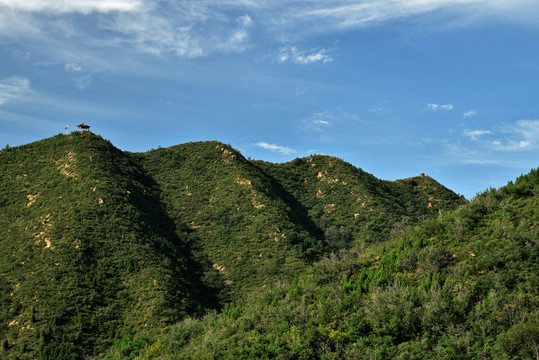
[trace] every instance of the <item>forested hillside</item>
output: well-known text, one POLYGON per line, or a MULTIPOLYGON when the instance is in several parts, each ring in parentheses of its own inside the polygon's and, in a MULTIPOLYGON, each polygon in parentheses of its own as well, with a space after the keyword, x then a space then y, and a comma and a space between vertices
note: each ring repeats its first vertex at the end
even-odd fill
POLYGON ((282 164, 275 164, 257 161, 256 164, 274 177, 307 211, 308 215, 323 232, 332 249, 346 248, 360 241, 371 243, 385 240, 398 222, 402 226, 415 224, 419 221, 437 214, 439 210, 453 209, 456 205, 463 204, 467 201, 426 175, 395 181, 383 181, 340 159, 334 157, 318 155, 295 160, 282 164))
POLYGON ((331 252, 366 242, 370 243, 384 240, 396 223, 411 224, 437 214, 438 209, 455 207, 466 201, 428 177, 395 182, 382 181, 339 159, 327 156, 317 156, 282 164, 273 164, 249 161, 231 147, 217 142, 200 142, 185 144, 133 155, 161 189, 161 195, 168 212, 177 222, 184 232, 210 259, 225 282, 229 298, 240 298, 254 287, 267 285, 277 279, 288 278, 322 256, 331 252))
POLYGON ((3 342, 2 357, 7 359, 64 358, 78 358, 85 354, 99 354, 124 332, 153 332, 202 308, 217 306, 216 292, 199 281, 204 265, 193 260, 184 237, 175 233, 175 226, 161 204, 157 187, 128 156, 99 137, 88 133, 74 133, 68 136, 61 135, 21 147, 2 150, 0 154, 0 283, 2 290, 0 308, 0 336, 3 342))
POLYGON ((201 318, 190 317, 174 326, 165 335, 151 341, 141 348, 139 354, 141 359, 246 359, 261 358, 294 359, 533 359, 539 358, 539 249, 538 245, 539 201, 539 171, 535 170, 498 190, 491 189, 456 211, 440 212, 436 218, 424 221, 418 226, 394 232, 387 241, 373 246, 342 250, 322 259, 292 280, 284 280, 253 293, 246 301, 228 306, 221 312, 212 312, 201 318))
POLYGON ((274 279, 292 276, 303 269, 314 256, 320 256, 324 250, 324 239, 318 235, 307 219, 294 211, 283 199, 281 189, 270 177, 255 167, 240 154, 230 147, 217 142, 201 142, 181 145, 134 155, 161 189, 161 198, 168 212, 176 223, 179 231, 184 233, 199 253, 207 255, 211 260, 213 268, 219 273, 217 280, 224 283, 223 300, 240 297, 252 287, 271 283, 274 279))
POLYGON ((339 159, 328 156, 312 156, 281 164, 248 160, 230 146, 217 142, 196 142, 138 153, 124 152, 90 132, 58 136, 0 152, 0 318, 1 359, 162 358, 450 358, 525 358, 537 353, 537 247, 538 175, 536 170, 499 190, 489 190, 469 203, 427 175, 394 181, 383 181, 339 159))

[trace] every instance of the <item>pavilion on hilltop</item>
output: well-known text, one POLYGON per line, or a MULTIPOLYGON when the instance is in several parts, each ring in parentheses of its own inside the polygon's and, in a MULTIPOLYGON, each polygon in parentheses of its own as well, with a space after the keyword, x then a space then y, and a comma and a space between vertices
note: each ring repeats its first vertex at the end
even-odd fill
POLYGON ((78 131, 89 131, 90 128, 91 127, 83 122, 82 124, 78 125, 77 124, 78 131))

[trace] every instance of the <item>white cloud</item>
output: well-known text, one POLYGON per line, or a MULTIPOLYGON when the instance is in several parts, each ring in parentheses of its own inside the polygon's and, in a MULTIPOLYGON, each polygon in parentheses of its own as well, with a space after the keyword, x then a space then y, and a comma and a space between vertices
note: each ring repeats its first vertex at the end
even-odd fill
MULTIPOLYGON (((539 12, 539 3, 535 0, 402 0, 283 0, 265 1, 243 0, 207 0, 187 1, 165 0, 0 0, 0 41, 4 38, 13 39, 30 44, 32 39, 35 47, 28 49, 35 53, 56 54, 59 58, 51 60, 65 62, 67 58, 60 58, 66 49, 77 45, 81 56, 88 57, 84 52, 94 52, 98 49, 123 48, 160 56, 173 54, 179 57, 195 57, 216 53, 239 52, 257 44, 251 31, 256 19, 256 33, 262 39, 280 43, 292 43, 310 39, 317 34, 329 34, 378 24, 404 18, 422 17, 421 24, 428 23, 429 19, 436 18, 435 27, 444 22, 454 23, 461 19, 463 23, 471 23, 470 19, 499 15, 500 19, 515 19, 519 21, 525 17, 535 20, 539 12)), ((282 48, 276 61, 300 64, 325 63, 335 60, 325 48, 318 48, 306 51, 291 46, 282 48)))
POLYGON ((78 72, 82 71, 82 67, 78 65, 75 63, 67 63, 64 65, 65 71, 70 72, 78 72))
POLYGON ((247 41, 249 37, 249 33, 248 29, 253 25, 253 21, 249 15, 243 15, 236 18, 236 22, 238 25, 240 27, 229 36, 228 41, 224 41, 220 44, 219 48, 226 52, 237 51, 243 50, 244 45, 247 41))
POLYGON ((331 123, 325 120, 319 119, 315 119, 313 122, 313 124, 318 125, 323 125, 327 126, 331 123))
POLYGON ((473 140, 473 142, 463 143, 459 142, 453 143, 449 143, 444 146, 446 153, 445 158, 458 163, 465 164, 485 164, 512 167, 526 167, 536 162, 537 152, 539 149, 539 120, 531 119, 533 120, 520 120, 514 123, 496 127, 491 130, 465 130, 463 134, 473 140))
POLYGON ((239 16, 236 20, 237 23, 239 24, 243 27, 247 27, 252 25, 253 21, 249 15, 241 15, 243 16, 239 16))
POLYGON ((25 78, 17 77, 11 77, 6 79, 0 80, 0 106, 12 101, 19 99, 30 91, 31 84, 29 79, 25 78))
POLYGON ((489 130, 465 130, 464 133, 464 135, 468 136, 472 141, 473 139, 475 141, 480 139, 478 138, 484 135, 489 135, 493 133, 489 130))
POLYGON ((532 142, 527 140, 523 140, 519 142, 517 146, 520 148, 525 148, 530 147, 532 143, 530 143, 532 142))
MULTIPOLYGON (((496 15, 501 18, 510 19, 514 17, 519 21, 525 16, 531 21, 534 15, 539 14, 539 5, 532 0, 525 0, 517 2, 509 0, 378 0, 337 0, 333 1, 317 0, 310 0, 306 6, 291 6, 291 11, 296 10, 297 18, 313 24, 323 24, 323 26, 317 26, 318 30, 322 31, 334 28, 341 29, 367 27, 376 25, 380 23, 405 18, 423 16, 428 20, 436 15, 437 24, 446 18, 448 22, 467 24, 474 19, 496 15)), ((294 1, 293 4, 297 4, 301 1, 294 1)))
POLYGON ((443 104, 445 105, 440 105, 440 109, 443 110, 449 111, 453 110, 453 105, 451 104, 443 104))
POLYGON ((477 111, 473 110, 469 110, 471 111, 468 111, 464 113, 463 112, 463 116, 464 118, 471 117, 477 115, 477 111))
POLYGON ((139 0, 26 0, 22 1, 18 0, 0 0, 0 6, 4 6, 10 9, 31 12, 66 13, 80 13, 87 14, 93 12, 103 12, 105 13, 113 11, 134 11, 141 8, 142 2, 139 0))
POLYGON ((441 104, 441 105, 433 103, 430 103, 426 105, 426 109, 429 111, 435 111, 442 110, 449 111, 453 110, 454 106, 451 104, 441 104))
POLYGON ((514 128, 514 132, 519 134, 528 140, 539 141, 539 120, 519 120, 514 128))
POLYGON ((297 152, 289 147, 274 144, 270 144, 266 142, 259 142, 255 145, 268 150, 269 150, 273 152, 278 152, 286 155, 288 154, 295 153, 297 152))
POLYGON ((534 150, 539 148, 539 120, 518 120, 515 125, 506 126, 505 128, 499 129, 501 133, 505 134, 506 138, 503 142, 498 140, 492 143, 494 144, 498 150, 511 152, 515 151, 530 150, 534 150))
POLYGON ((327 135, 328 130, 332 125, 335 120, 335 116, 332 112, 328 111, 324 111, 317 113, 313 113, 309 118, 302 122, 302 130, 307 132, 314 133, 323 134, 327 135))
POLYGON ((539 148, 539 120, 519 120, 514 124, 496 128, 495 132, 490 130, 466 130, 462 133, 472 140, 477 141, 486 148, 493 150, 504 152, 510 152, 532 150, 539 148), (486 135, 493 135, 490 137, 497 137, 497 139, 490 141, 482 141, 481 137, 486 135))
POLYGON ((324 49, 313 49, 309 52, 303 51, 298 50, 295 46, 287 46, 281 48, 276 60, 280 63, 291 62, 298 64, 304 65, 311 64, 317 62, 326 63, 331 62, 334 60, 331 56, 327 55, 328 50, 324 49))

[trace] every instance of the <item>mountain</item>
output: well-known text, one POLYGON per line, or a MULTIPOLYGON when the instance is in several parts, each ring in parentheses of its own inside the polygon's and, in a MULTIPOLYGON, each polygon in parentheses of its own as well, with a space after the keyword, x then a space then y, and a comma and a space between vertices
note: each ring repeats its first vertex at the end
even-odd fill
POLYGON ((129 358, 141 351, 162 351, 159 334, 187 321, 204 326, 207 318, 193 321, 209 311, 239 320, 244 308, 258 302, 258 295, 278 290, 316 270, 333 253, 358 253, 363 258, 393 237, 406 233, 411 226, 439 216, 467 202, 427 176, 390 182, 381 180, 339 159, 326 156, 313 156, 282 164, 248 160, 230 146, 217 142, 196 142, 140 153, 123 152, 101 137, 88 132, 76 132, 0 151, 0 284, 0 339, 4 339, 0 353, 5 359, 73 359, 104 356, 104 352, 129 358))
POLYGON ((169 213, 188 225, 184 232, 192 235, 222 275, 233 293, 243 295, 242 288, 249 290, 253 285, 262 286, 268 280, 293 275, 311 261, 332 250, 348 247, 361 241, 381 241, 397 221, 417 222, 421 218, 436 215, 439 209, 452 208, 466 201, 428 177, 394 182, 381 181, 343 161, 332 157, 322 156, 301 159, 285 164, 271 164, 247 160, 238 152, 230 147, 217 142, 197 142, 136 154, 141 165, 161 188, 163 201, 169 213))
MULTIPOLYGON (((260 358, 295 359, 539 359, 539 246, 538 242, 539 206, 539 170, 534 170, 499 189, 490 189, 456 210, 440 212, 437 216, 392 234, 385 242, 361 249, 342 250, 323 258, 292 279, 284 279, 271 287, 260 289, 242 303, 231 304, 219 313, 214 311, 201 318, 189 317, 173 326, 162 336, 148 341, 135 350, 141 359, 247 359, 260 358)), ((117 345, 110 353, 112 358, 124 356, 117 345)))
POLYGON ((152 332, 189 314, 193 314, 197 308, 211 306, 217 292, 201 283, 199 274, 204 268, 190 254, 187 239, 175 233, 176 226, 161 204, 157 186, 130 157, 102 139, 89 133, 75 133, 67 136, 62 135, 20 147, 3 150, 0 155, 0 251, 2 258, 0 265, 0 285, 2 289, 0 336, 9 355, 4 358, 36 358, 38 353, 44 358, 78 358, 82 354, 95 354, 109 346, 112 340, 123 330, 145 330, 152 332))
POLYGON ((333 248, 337 249, 355 244, 361 241, 372 243, 385 239, 398 222, 410 225, 437 214, 439 210, 453 209, 457 205, 466 203, 465 199, 438 183, 430 177, 424 175, 396 181, 383 181, 335 157, 318 155, 295 160, 282 164, 273 164, 259 161, 255 163, 275 178, 301 205, 324 233, 333 248))

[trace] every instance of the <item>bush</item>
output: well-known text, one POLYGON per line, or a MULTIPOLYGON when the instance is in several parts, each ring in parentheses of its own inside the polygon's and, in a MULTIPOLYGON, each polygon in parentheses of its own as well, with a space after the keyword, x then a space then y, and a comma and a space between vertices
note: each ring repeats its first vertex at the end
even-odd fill
POLYGON ((500 347, 504 350, 507 355, 514 357, 519 357, 523 359, 534 358, 539 358, 539 327, 537 323, 518 323, 510 328, 508 331, 497 336, 497 341, 500 347))

